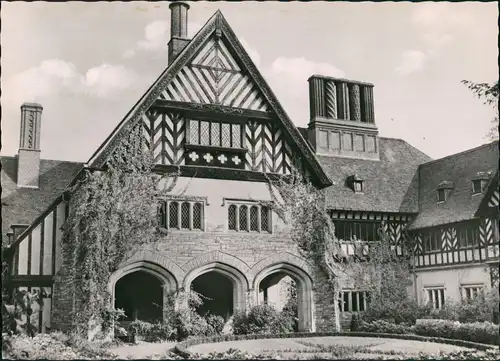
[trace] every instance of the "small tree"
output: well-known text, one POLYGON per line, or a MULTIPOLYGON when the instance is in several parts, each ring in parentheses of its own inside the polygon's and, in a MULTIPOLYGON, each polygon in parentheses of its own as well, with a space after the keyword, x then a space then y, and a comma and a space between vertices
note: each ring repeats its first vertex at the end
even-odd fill
POLYGON ((499 86, 498 81, 490 84, 486 83, 474 83, 470 81, 466 80, 462 80, 462 83, 468 87, 479 99, 483 100, 485 105, 492 106, 496 113, 495 117, 492 121, 492 127, 487 135, 488 139, 493 140, 498 140, 499 136, 499 120, 498 113, 499 91, 499 86))

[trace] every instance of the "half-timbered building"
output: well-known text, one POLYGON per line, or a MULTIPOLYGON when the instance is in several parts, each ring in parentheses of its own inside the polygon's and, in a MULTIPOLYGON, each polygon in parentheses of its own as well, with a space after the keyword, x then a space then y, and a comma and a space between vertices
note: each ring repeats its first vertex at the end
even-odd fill
MULTIPOLYGON (((147 307, 153 303, 163 305, 167 292, 192 288, 214 299, 203 307, 228 319, 235 310, 270 300, 285 277, 291 277, 298 286, 299 330, 322 330, 331 328, 338 317, 333 306, 338 297, 324 290, 321 277, 307 260, 301 258, 280 219, 260 201, 271 201, 266 179, 290 173, 293 166, 300 169, 313 184, 325 192, 327 209, 335 224, 337 237, 344 242, 345 254, 355 253, 353 240, 378 241, 383 230, 398 253, 402 253, 403 239, 413 239, 415 274, 413 293, 420 303, 430 301, 440 308, 445 298, 471 297, 478 289, 498 285, 498 141, 435 161, 403 140, 380 137, 375 120, 373 84, 312 74, 309 80, 310 100, 310 122, 308 128, 296 128, 252 61, 220 11, 216 12, 192 39, 187 38, 187 3, 175 2, 170 5, 172 11, 168 66, 105 141, 85 164, 40 159, 40 133, 43 126, 41 105, 30 103, 22 104, 19 154, 14 157, 2 157, 2 241, 8 245, 4 254, 9 263, 9 283, 12 288, 44 289, 44 307, 33 314, 41 332, 48 327, 68 327, 74 299, 66 284, 61 246, 62 226, 68 214, 68 187, 85 168, 101 168, 132 126, 140 124, 148 149, 153 153, 157 171, 165 172, 180 168, 181 175, 171 197, 160 208, 161 223, 170 232, 154 247, 145 246, 121 265, 109 280, 114 306, 124 308, 130 319, 162 319, 162 309, 147 307)), ((341 294, 341 312, 346 315, 366 309, 366 291, 346 284, 341 294)))

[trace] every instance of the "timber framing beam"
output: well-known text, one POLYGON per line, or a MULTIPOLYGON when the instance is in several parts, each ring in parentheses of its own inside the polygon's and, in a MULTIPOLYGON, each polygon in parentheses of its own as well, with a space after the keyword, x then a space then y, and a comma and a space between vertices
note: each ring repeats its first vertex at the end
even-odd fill
POLYGON ((264 174, 260 172, 239 169, 235 169, 215 167, 189 166, 183 165, 178 166, 172 165, 155 165, 154 171, 160 174, 177 172, 180 168, 180 176, 186 177, 207 178, 217 179, 236 180, 243 181, 266 182, 268 178, 271 180, 278 180, 282 175, 271 173, 264 174))
POLYGON ((194 103, 189 103, 160 99, 156 99, 151 108, 161 112, 175 110, 184 112, 188 117, 192 117, 198 119, 211 119, 215 116, 219 119, 229 121, 240 118, 251 118, 257 120, 268 121, 276 119, 272 112, 267 112, 237 108, 221 105, 194 103))

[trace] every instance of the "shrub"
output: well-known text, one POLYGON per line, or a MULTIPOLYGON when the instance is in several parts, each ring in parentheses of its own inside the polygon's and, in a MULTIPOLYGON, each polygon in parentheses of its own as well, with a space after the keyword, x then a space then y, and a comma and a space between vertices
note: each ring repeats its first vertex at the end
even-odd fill
POLYGON ((241 311, 236 312, 233 319, 233 331, 235 335, 250 334, 262 334, 269 333, 273 334, 280 333, 288 333, 293 332, 296 320, 289 312, 279 312, 273 307, 270 305, 264 304, 262 305, 257 305, 250 308, 249 312, 241 311))
POLYGON ((224 318, 219 315, 215 315, 209 314, 205 316, 208 328, 208 334, 207 336, 215 335, 219 335, 221 334, 225 324, 224 318))
POLYGON ((367 310, 360 314, 360 319, 366 322, 370 322, 378 320, 383 320, 392 322, 397 324, 402 323, 415 324, 416 320, 424 317, 430 314, 432 308, 428 305, 418 305, 416 301, 409 298, 400 302, 390 302, 374 301, 370 302, 367 310))
POLYGON ((413 333, 413 327, 408 324, 403 323, 397 324, 389 322, 382 320, 375 320, 377 321, 369 322, 359 321, 357 331, 366 332, 386 333, 401 334, 406 334, 413 333))
POLYGON ((147 341, 152 341, 150 342, 169 340, 174 339, 175 331, 170 324, 161 322, 151 323, 139 320, 135 320, 129 324, 128 329, 133 335, 141 336, 147 341))
POLYGON ((487 322, 494 322, 498 324, 498 307, 499 301, 498 288, 484 293, 480 293, 472 299, 465 300, 460 302, 448 301, 445 304, 443 309, 437 310, 432 310, 427 318, 438 319, 443 319, 462 322, 460 323, 487 322))
POLYGON ((105 350, 105 344, 99 343, 91 343, 85 339, 72 335, 69 336, 58 332, 49 334, 39 334, 33 337, 29 337, 26 335, 14 335, 10 337, 10 343, 11 347, 3 354, 3 358, 14 359, 37 359, 60 360, 85 359, 93 359, 97 358, 108 359, 114 359, 117 357, 105 350))
POLYGON ((426 336, 448 338, 497 345, 499 344, 499 334, 500 330, 499 326, 489 322, 461 323, 457 321, 427 319, 418 320, 414 328, 415 334, 426 336))

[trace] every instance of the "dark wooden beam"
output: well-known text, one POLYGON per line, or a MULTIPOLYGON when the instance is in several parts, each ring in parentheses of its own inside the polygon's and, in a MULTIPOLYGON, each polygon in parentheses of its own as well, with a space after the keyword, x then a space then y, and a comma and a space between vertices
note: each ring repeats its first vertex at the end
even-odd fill
POLYGON ((213 119, 214 115, 218 119, 227 121, 238 122, 249 118, 266 121, 276 119, 272 112, 265 112, 232 107, 221 105, 194 103, 182 102, 160 99, 156 99, 151 108, 159 111, 176 110, 184 112, 188 116, 198 119, 213 119))
MULTIPOLYGON (((246 170, 215 167, 192 166, 180 165, 182 166, 162 165, 156 165, 154 169, 155 173, 173 173, 180 169, 181 176, 186 177, 207 178, 244 181, 263 182, 267 182, 266 176, 260 172, 246 170)), ((267 177, 272 180, 278 180, 282 175, 272 173, 268 173, 267 177)))
POLYGON ((42 286, 51 286, 53 283, 53 276, 37 275, 14 275, 16 276, 9 277, 7 281, 10 285, 15 287, 18 286, 29 286, 33 287, 42 286))

